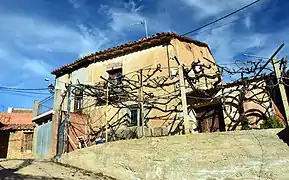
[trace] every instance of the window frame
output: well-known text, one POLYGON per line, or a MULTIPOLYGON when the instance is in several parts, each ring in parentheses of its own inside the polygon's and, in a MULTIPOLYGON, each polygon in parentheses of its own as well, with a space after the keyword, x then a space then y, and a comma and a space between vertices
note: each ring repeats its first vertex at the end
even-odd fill
POLYGON ((129 109, 130 115, 129 113, 130 122, 130 126, 137 126, 139 118, 139 109, 137 108, 131 108, 129 109), (135 112, 135 115, 134 116, 132 115, 133 113, 131 112, 135 112), (135 122, 133 122, 133 117, 135 118, 135 122))
POLYGON ((21 152, 28 153, 32 153, 33 145, 33 132, 29 132, 31 131, 27 132, 23 132, 22 144, 21 151, 21 152), (27 137, 32 136, 29 138, 27 137))
POLYGON ((121 68, 114 68, 116 69, 107 70, 108 76, 108 80, 114 79, 113 80, 113 85, 122 85, 123 83, 123 69, 121 68))
POLYGON ((82 113, 83 107, 83 91, 81 90, 75 90, 79 92, 76 93, 75 91, 74 100, 74 112, 77 113, 82 113))

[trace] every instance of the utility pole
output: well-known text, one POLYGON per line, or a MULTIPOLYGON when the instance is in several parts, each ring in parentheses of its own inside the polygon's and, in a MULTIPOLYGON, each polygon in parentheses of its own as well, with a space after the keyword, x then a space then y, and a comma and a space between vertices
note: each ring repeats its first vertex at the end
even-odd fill
MULTIPOLYGON (((68 152, 69 148, 69 143, 68 136, 69 132, 70 120, 71 102, 71 81, 70 81, 67 88, 67 111, 65 119, 65 136, 64 134, 65 140, 65 148, 66 146, 65 152, 68 152)), ((69 78, 70 80, 70 77, 69 78)))
POLYGON ((139 115, 140 115, 139 117, 138 128, 141 121, 142 123, 142 137, 145 137, 144 124, 145 123, 144 120, 144 113, 143 98, 143 71, 144 70, 140 69, 139 74, 139 81, 140 85, 139 94, 139 104, 140 110, 139 115))
MULTIPOLYGON (((286 93, 285 87, 283 83, 280 83, 281 79, 281 74, 278 64, 279 64, 277 59, 276 58, 272 58, 272 63, 274 68, 275 74, 278 84, 281 96, 281 97, 283 104, 283 105, 285 112, 287 125, 288 125, 289 117, 289 108, 288 99, 286 93)), ((282 58, 283 61, 286 58, 282 58)))
MULTIPOLYGON (((188 114, 187 105, 186 89, 185 87, 184 70, 183 70, 184 68, 180 61, 178 60, 177 56, 172 57, 169 59, 172 59, 176 61, 178 65, 179 77, 180 88, 181 94, 181 98, 183 114, 184 122, 185 133, 190 133, 189 124, 188 114)), ((196 118, 194 117, 193 121, 196 122, 197 122, 196 118)))
POLYGON ((183 112, 183 116, 185 129, 185 133, 189 133, 190 132, 189 129, 189 124, 188 115, 187 104, 186 91, 184 78, 183 67, 180 63, 179 65, 179 78, 181 94, 182 108, 183 112))
POLYGON ((108 89, 109 83, 108 81, 106 91, 106 99, 105 114, 105 141, 107 144, 108 140, 108 116, 107 118, 108 110, 108 94, 109 96, 108 92, 109 88, 108 89))

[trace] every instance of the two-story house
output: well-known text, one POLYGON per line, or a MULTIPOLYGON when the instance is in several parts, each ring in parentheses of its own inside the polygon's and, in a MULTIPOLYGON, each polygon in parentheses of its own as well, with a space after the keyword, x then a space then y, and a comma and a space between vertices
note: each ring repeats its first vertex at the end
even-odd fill
MULTIPOLYGON (((139 134, 138 127, 143 127, 142 135, 146 133, 146 136, 174 134, 183 132, 183 124, 184 120, 189 122, 191 130, 198 128, 194 112, 189 110, 189 114, 184 114, 184 104, 187 104, 186 94, 197 88, 201 91, 212 88, 214 83, 218 82, 218 78, 207 78, 202 75, 208 74, 214 76, 218 70, 208 44, 183 36, 170 32, 157 34, 147 38, 143 38, 137 41, 127 43, 116 47, 90 54, 75 61, 52 71, 52 75, 56 75, 53 114, 50 121, 53 133, 63 134, 63 129, 60 124, 65 118, 69 117, 71 125, 83 130, 80 134, 74 136, 82 136, 86 139, 93 140, 97 136, 105 134, 109 134, 109 140, 133 138, 139 134), (192 78, 190 82, 187 81, 188 77, 192 78), (77 118, 71 119, 72 116, 77 118), (196 64, 200 65, 198 68, 196 64)), ((77 145, 77 141, 78 137, 62 137, 58 136, 58 142, 65 140, 77 145)), ((52 141, 50 154, 56 151, 57 136, 52 135, 52 141)), ((72 134, 74 130, 70 129, 67 134, 72 134)))

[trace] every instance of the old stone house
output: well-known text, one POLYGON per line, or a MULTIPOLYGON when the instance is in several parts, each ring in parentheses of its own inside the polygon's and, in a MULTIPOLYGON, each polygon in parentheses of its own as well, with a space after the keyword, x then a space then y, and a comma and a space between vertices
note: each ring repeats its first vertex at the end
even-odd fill
POLYGON ((8 108, 8 112, 4 112, 0 113, 0 158, 32 158, 32 149, 33 133, 34 125, 31 120, 32 118, 32 110, 28 109, 12 108, 8 108))
MULTIPOLYGON (((157 132, 159 135, 180 133, 182 129, 181 125, 184 118, 182 108, 182 104, 179 100, 181 79, 187 79, 180 76, 191 76, 193 84, 186 81, 183 83, 185 94, 189 92, 194 88, 205 90, 213 87, 213 84, 217 82, 218 78, 212 76, 216 75, 217 69, 214 58, 207 44, 171 32, 157 34, 150 37, 131 42, 102 51, 90 54, 77 60, 70 64, 61 67, 51 72, 56 76, 54 106, 55 113, 60 111, 67 112, 67 107, 70 107, 70 113, 74 113, 85 114, 88 118, 84 118, 82 124, 85 124, 85 137, 95 136, 95 132, 103 131, 105 126, 109 126, 109 133, 119 136, 120 139, 130 136, 130 134, 126 134, 125 129, 135 129, 136 126, 142 126, 140 119, 140 114, 143 113, 145 126, 149 128, 145 134, 150 135, 155 134, 151 128, 156 127, 167 127, 157 132), (141 102, 136 99, 140 98, 140 87, 142 87, 143 99, 141 102), (67 95, 69 83, 72 89, 69 99, 67 95), (201 76, 205 74, 210 74, 212 78, 209 79, 201 76), (142 111, 140 113, 140 103, 144 103, 142 111), (184 74, 180 73, 183 66, 184 68, 184 74), (107 106, 104 98, 107 97, 107 106), (93 91, 93 94, 87 95, 88 93, 93 91)), ((197 128, 197 124, 194 113, 188 115, 191 130, 197 128)), ((52 123, 57 124, 57 119, 53 119, 52 123)))

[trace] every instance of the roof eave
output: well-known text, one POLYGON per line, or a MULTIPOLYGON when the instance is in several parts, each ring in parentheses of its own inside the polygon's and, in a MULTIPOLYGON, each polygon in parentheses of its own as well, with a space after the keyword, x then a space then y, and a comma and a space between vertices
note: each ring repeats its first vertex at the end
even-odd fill
MULTIPOLYGON (((134 52, 154 47, 160 45, 169 43, 172 39, 177 39, 181 41, 186 42, 193 43, 199 46, 204 46, 209 48, 208 45, 208 44, 183 36, 176 34, 172 32, 168 32, 170 33, 165 33, 157 34, 153 36, 148 38, 144 38, 134 42, 130 42, 116 47, 90 54, 81 58, 70 64, 61 67, 51 72, 51 74, 58 76, 60 76, 64 74, 86 66, 93 62, 99 62, 111 59, 116 57, 125 55, 134 52)), ((210 53, 211 53, 210 49, 209 49, 210 53)))

